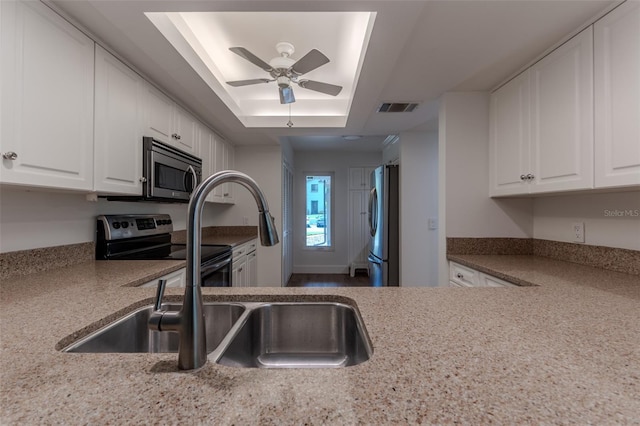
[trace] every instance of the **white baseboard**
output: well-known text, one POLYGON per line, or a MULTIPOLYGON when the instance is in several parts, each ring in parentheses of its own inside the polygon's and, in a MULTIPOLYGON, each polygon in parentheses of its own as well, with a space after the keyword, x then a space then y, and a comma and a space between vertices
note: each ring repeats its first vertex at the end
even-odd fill
POLYGON ((293 273, 314 274, 349 274, 349 265, 295 265, 293 269, 293 273))

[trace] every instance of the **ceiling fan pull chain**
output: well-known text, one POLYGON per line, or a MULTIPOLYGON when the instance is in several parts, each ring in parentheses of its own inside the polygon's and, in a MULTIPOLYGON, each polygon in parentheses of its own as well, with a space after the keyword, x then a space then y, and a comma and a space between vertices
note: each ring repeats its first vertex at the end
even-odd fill
POLYGON ((291 120, 291 103, 289 103, 289 120, 286 124, 289 128, 293 127, 294 124, 293 123, 291 120))

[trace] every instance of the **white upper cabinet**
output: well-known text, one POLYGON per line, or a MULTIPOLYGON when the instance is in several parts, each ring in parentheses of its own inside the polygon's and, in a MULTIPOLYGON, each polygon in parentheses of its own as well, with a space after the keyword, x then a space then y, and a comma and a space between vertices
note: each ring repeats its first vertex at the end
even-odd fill
POLYGON ((553 192, 593 188, 593 110, 593 58, 592 27, 589 27, 556 49, 492 94, 490 112, 490 195, 495 196, 553 192))
POLYGON ((199 155, 199 148, 197 142, 197 129, 198 123, 194 117, 178 106, 174 104, 173 117, 173 127, 174 131, 172 135, 173 142, 169 142, 178 148, 195 155, 199 155))
POLYGON ((349 168, 349 190, 370 190, 370 177, 371 173, 374 169, 374 167, 356 167, 352 168, 349 168))
POLYGON ((527 176, 530 172, 529 160, 530 156, 530 76, 529 69, 521 74, 493 93, 491 97, 490 118, 490 173, 491 196, 528 193, 529 180, 527 176))
POLYGON ((2 165, 0 169, 0 182, 7 183, 43 187, 74 189, 91 191, 93 187, 93 127, 94 89, 94 42, 40 2, 1 1, 1 78, 2 104, 0 150, 2 165))
POLYGON ((531 192, 545 192, 593 188, 593 32, 590 26, 531 67, 531 168, 533 176, 531 180, 531 192))
POLYGON ((194 155, 198 155, 197 136, 197 122, 195 118, 188 113, 169 98, 149 84, 146 84, 146 123, 144 136, 150 136, 157 140, 163 142, 194 155))
POLYGON ((640 3, 636 1, 628 1, 618 7, 594 24, 595 100, 595 186, 599 188, 635 185, 640 185, 640 3))
POLYGON ((95 74, 95 119, 94 190, 105 193, 135 195, 142 195, 142 142, 144 126, 144 80, 133 71, 98 45, 96 45, 95 74))
POLYGON ((149 136, 159 141, 171 144, 175 138, 172 138, 173 130, 173 101, 162 93, 149 84, 145 84, 145 99, 146 123, 144 136, 149 136))

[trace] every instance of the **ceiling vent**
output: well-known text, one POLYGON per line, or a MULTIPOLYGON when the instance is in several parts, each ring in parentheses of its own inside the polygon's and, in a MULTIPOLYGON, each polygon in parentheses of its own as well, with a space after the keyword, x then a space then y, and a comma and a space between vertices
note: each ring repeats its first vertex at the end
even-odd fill
POLYGON ((413 112, 418 106, 418 103, 382 103, 376 112, 383 113, 409 112, 413 112))

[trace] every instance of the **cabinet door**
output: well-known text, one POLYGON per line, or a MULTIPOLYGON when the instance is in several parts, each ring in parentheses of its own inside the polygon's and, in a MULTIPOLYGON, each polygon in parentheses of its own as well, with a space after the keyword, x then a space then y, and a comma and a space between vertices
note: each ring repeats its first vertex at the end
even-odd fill
POLYGON ((361 266, 367 264, 368 248, 368 244, 369 240, 368 235, 367 213, 368 191, 357 190, 359 191, 349 191, 349 263, 355 263, 361 266))
POLYGON ((142 195, 142 184, 140 180, 142 176, 142 134, 144 126, 143 117, 144 82, 137 74, 102 48, 96 45, 95 76, 94 187, 96 191, 119 194, 142 195))
POLYGON ((172 138, 173 130, 173 101, 149 84, 146 84, 146 91, 145 95, 146 99, 146 123, 144 136, 150 136, 157 140, 170 144, 174 144, 174 138, 172 138))
POLYGON ((258 286, 257 279, 258 275, 257 274, 257 259, 256 250, 247 255, 246 267, 247 273, 246 278, 246 282, 247 286, 255 287, 258 286))
MULTIPOLYGON (((224 170, 233 170, 235 166, 235 147, 231 144, 227 142, 224 142, 224 170)), ((235 184, 229 183, 225 183, 223 186, 223 195, 225 203, 233 204, 235 200, 234 196, 235 184)))
POLYGON ((0 152, 10 157, 1 161, 0 182, 46 187, 86 190, 93 190, 93 170, 94 42, 40 2, 1 1, 1 76, 2 91, 0 152))
POLYGON ((593 188, 593 54, 592 29, 590 26, 531 67, 532 107, 531 116, 532 136, 531 163, 534 177, 531 183, 531 192, 543 192, 593 188))
POLYGON ((197 122, 193 116, 183 109, 174 104, 173 117, 173 127, 172 140, 170 143, 177 148, 194 155, 198 154, 196 131, 197 127, 197 122))
MULTIPOLYGON (((217 135, 213 134, 212 136, 211 147, 212 162, 213 166, 212 174, 224 170, 225 144, 223 140, 217 135)), ((225 184, 219 185, 214 188, 209 195, 208 200, 219 203, 225 203, 224 196, 223 197, 225 184)))
POLYGON ((247 279, 246 256, 242 256, 241 260, 237 261, 233 263, 232 272, 232 287, 247 287, 247 279))
POLYGON ((640 185, 640 3, 633 1, 627 1, 594 24, 595 99, 595 187, 604 187, 640 185))
POLYGON ((528 180, 524 177, 531 172, 529 165, 530 127, 530 75, 528 69, 491 95, 490 114, 490 143, 489 147, 490 157, 490 196, 504 195, 525 194, 529 192, 528 180))

